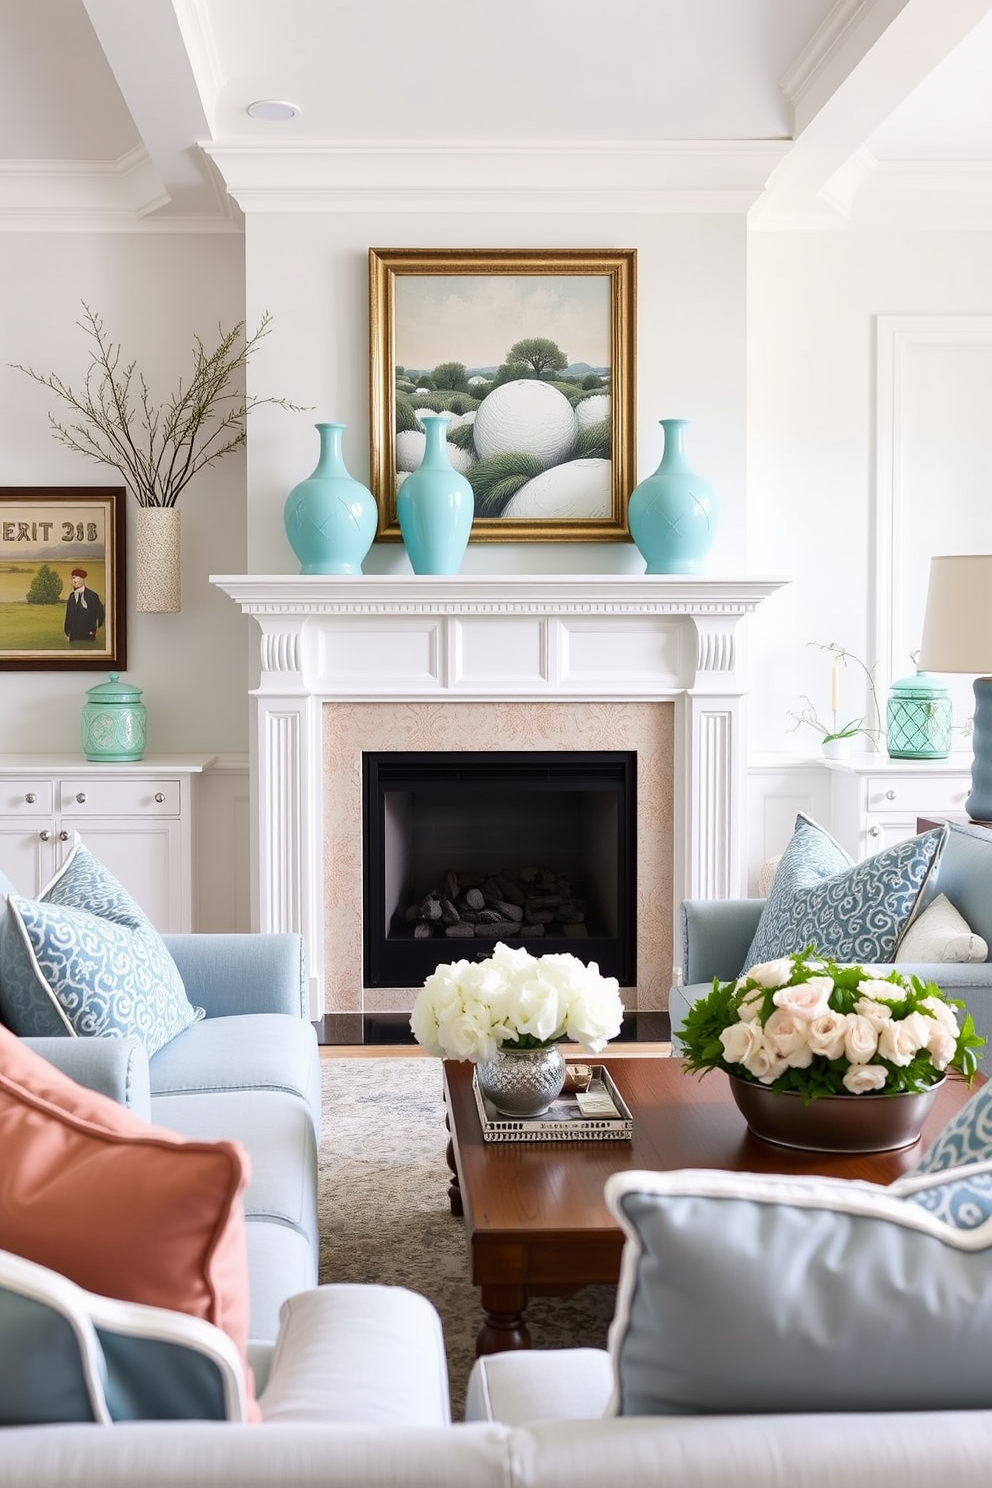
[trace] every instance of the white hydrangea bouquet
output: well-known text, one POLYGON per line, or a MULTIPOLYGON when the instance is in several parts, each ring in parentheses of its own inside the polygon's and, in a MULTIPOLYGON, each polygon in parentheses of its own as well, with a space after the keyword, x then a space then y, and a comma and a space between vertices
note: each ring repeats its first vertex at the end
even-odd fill
POLYGON ((951 1069, 972 1078, 977 1067, 976 1049, 984 1044, 966 1010, 960 1023, 957 1011, 965 1004, 948 999, 936 984, 892 970, 840 964, 818 956, 813 946, 803 952, 754 966, 732 983, 713 982, 713 990, 690 1009, 681 1033, 685 1069, 703 1074, 714 1068, 775 1090, 798 1093, 805 1102, 825 1095, 920 1093, 938 1082, 951 1069))
POLYGON ((550 954, 535 958, 525 947, 511 948, 500 941, 488 959, 476 962, 465 960, 438 966, 417 994, 409 1023, 418 1042, 434 1055, 477 1063, 491 1061, 499 1049, 532 1050, 546 1047, 568 1038, 596 1053, 620 1033, 623 1009, 616 978, 602 976, 596 963, 587 964, 570 954, 550 954))

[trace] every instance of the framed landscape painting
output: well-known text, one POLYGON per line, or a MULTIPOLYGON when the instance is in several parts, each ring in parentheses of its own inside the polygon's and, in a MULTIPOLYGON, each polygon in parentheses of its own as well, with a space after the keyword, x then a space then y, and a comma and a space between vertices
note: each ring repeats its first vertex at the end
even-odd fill
POLYGON ((379 539, 401 539, 395 499, 405 477, 419 466, 426 440, 419 413, 448 413, 447 452, 451 462, 472 484, 475 506, 473 541, 598 541, 628 538, 627 503, 634 475, 635 250, 430 250, 370 249, 371 484, 380 512, 379 539))
POLYGON ((124 669, 126 664, 125 552, 125 488, 0 488, 0 669, 124 669))

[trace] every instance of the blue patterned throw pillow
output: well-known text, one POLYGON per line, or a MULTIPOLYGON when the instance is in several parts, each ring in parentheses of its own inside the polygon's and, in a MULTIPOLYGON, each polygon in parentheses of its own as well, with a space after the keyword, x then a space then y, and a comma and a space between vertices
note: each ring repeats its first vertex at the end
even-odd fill
POLYGON ((742 971, 814 945, 821 954, 840 962, 871 964, 893 963, 900 938, 911 922, 930 877, 936 870, 948 830, 946 826, 912 837, 855 865, 829 834, 802 813, 779 864, 742 971))
POLYGON ((992 1218, 992 1172, 977 1170, 977 1165, 988 1165, 992 1159, 992 1082, 977 1090, 968 1102, 949 1122, 917 1165, 892 1186, 954 1228, 969 1230, 976 1228, 992 1218), (941 1177, 940 1181, 922 1182, 929 1176, 961 1169, 953 1178, 941 1177))
POLYGON ((205 1013, 190 1003, 178 970, 160 935, 134 900, 86 848, 80 843, 37 901, 10 893, 6 911, 0 919, 0 1011, 7 1026, 20 1036, 138 1036, 150 1056, 205 1013))

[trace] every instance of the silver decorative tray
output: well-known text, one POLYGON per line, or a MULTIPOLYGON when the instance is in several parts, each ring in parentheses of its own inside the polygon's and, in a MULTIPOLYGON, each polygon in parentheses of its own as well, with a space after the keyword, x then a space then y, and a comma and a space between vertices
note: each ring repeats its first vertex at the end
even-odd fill
POLYGON ((488 1142, 632 1140, 633 1120, 606 1067, 594 1064, 588 1093, 608 1097, 617 1112, 616 1116, 584 1117, 575 1093, 562 1093, 543 1115, 532 1118, 508 1117, 500 1114, 482 1093, 478 1085, 477 1072, 473 1069, 473 1088, 484 1139, 488 1142))

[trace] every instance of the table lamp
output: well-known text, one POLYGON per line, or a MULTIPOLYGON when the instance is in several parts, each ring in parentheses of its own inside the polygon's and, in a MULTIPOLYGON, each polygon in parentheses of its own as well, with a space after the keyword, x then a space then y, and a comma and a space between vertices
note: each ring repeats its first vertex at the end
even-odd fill
POLYGON ((992 821, 992 674, 992 619, 992 555, 959 555, 932 557, 919 663, 926 671, 974 674, 975 706, 973 740, 972 791, 965 804, 969 817, 980 822, 992 821))

